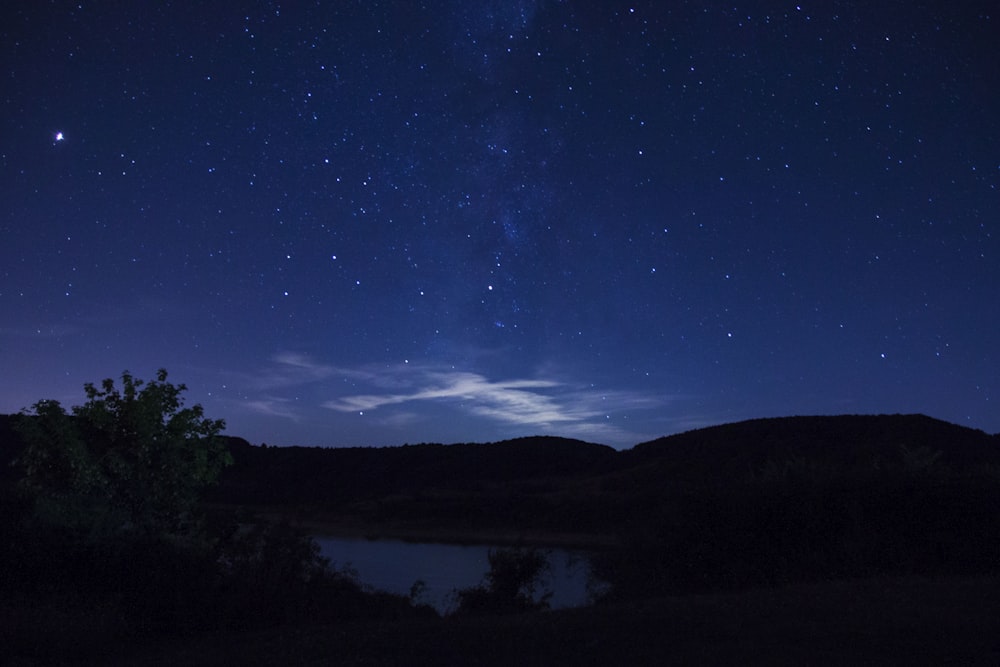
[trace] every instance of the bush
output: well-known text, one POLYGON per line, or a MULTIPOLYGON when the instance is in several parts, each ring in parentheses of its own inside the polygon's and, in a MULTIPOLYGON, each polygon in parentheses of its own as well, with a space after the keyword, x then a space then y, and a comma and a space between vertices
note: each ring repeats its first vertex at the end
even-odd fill
POLYGON ((456 614, 509 613, 547 609, 552 593, 546 590, 536 601, 536 592, 550 568, 547 553, 535 548, 490 550, 488 554, 489 569, 481 585, 457 591, 458 607, 456 614))
POLYGON ((218 436, 225 422, 205 418, 201 406, 183 407, 185 386, 168 383, 166 370, 159 370, 156 379, 147 383, 123 372, 120 391, 111 379, 105 379, 99 389, 90 383, 84 384, 87 402, 73 408, 70 416, 57 401, 40 400, 15 424, 26 444, 17 462, 21 472, 20 488, 33 500, 36 516, 45 523, 62 527, 74 533, 78 539, 93 541, 112 539, 126 533, 135 536, 188 535, 196 531, 195 509, 202 489, 215 483, 222 469, 233 461, 225 445, 218 436))

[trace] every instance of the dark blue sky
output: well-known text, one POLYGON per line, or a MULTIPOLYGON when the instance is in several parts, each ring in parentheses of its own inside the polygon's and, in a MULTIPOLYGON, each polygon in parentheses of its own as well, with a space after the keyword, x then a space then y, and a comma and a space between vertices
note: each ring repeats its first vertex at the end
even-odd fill
POLYGON ((622 446, 696 427, 756 417, 808 414, 918 412, 992 432, 1000 431, 1000 67, 1000 28, 993 3, 750 2, 732 3, 456 0, 451 2, 9 3, 0 16, 0 412, 14 412, 44 397, 81 404, 83 383, 130 372, 147 379, 162 367, 232 433, 272 444, 329 445, 485 441, 544 432, 622 446))

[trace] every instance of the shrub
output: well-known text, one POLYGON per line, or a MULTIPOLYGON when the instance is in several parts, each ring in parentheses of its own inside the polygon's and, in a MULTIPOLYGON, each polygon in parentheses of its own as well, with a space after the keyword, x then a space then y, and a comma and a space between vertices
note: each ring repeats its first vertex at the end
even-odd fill
POLYGON ((536 592, 550 569, 547 553, 535 548, 491 549, 488 554, 489 569, 481 585, 457 591, 458 607, 456 614, 507 613, 547 609, 552 593, 546 590, 536 601, 536 592))
POLYGON ((84 540, 99 541, 124 533, 146 536, 191 534, 195 528, 194 511, 202 489, 214 483, 223 467, 233 462, 228 451, 217 435, 224 427, 224 421, 205 419, 201 405, 184 408, 182 394, 187 387, 166 382, 167 372, 161 368, 155 380, 145 383, 124 371, 120 391, 111 379, 105 379, 99 389, 90 383, 84 384, 87 402, 73 408, 71 417, 56 400, 39 400, 16 424, 26 445, 17 463, 22 473, 20 488, 34 500, 36 516, 44 523, 64 527, 84 540))

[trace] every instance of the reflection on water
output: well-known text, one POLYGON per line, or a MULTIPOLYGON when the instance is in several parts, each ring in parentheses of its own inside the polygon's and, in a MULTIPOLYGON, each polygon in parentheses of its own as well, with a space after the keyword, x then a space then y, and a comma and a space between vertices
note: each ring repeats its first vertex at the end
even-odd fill
MULTIPOLYGON (((426 587, 417 601, 434 606, 439 612, 446 612, 454 608, 454 590, 478 585, 489 568, 487 556, 491 546, 409 542, 397 540, 368 540, 360 538, 316 537, 323 553, 337 569, 349 568, 357 572, 359 582, 374 589, 408 596, 416 580, 422 580, 426 587)), ((551 569, 537 593, 552 590, 550 605, 554 608, 581 606, 589 602, 587 562, 583 553, 564 549, 546 549, 551 569)))

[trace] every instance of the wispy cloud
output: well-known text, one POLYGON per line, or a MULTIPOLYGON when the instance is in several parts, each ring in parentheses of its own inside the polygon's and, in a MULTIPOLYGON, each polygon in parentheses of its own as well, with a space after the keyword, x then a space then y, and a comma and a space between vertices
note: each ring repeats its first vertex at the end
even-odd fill
POLYGON ((541 394, 537 390, 559 386, 555 382, 542 380, 524 380, 490 381, 476 373, 455 371, 449 372, 418 371, 422 376, 418 389, 405 393, 364 394, 343 397, 326 402, 325 407, 344 412, 370 410, 389 405, 418 401, 450 399, 468 403, 471 410, 480 415, 501 417, 508 421, 530 423, 549 421, 563 421, 569 419, 548 396, 541 394))
POLYGON ((272 363, 259 377, 260 384, 272 387, 281 387, 299 385, 324 380, 335 374, 336 370, 334 367, 314 361, 305 355, 289 352, 282 352, 275 355, 272 359, 272 363))
MULTIPOLYGON (((325 423, 314 411, 321 408, 345 415, 362 415, 373 430, 371 438, 383 438, 388 433, 411 431, 409 439, 421 439, 421 431, 455 433, 459 439, 468 428, 470 440, 483 433, 519 435, 550 434, 626 446, 663 434, 646 432, 651 423, 659 421, 655 414, 679 398, 640 392, 602 389, 548 366, 532 376, 494 378, 483 372, 460 369, 444 364, 375 364, 347 367, 325 363, 303 354, 288 351, 275 354, 257 373, 243 378, 246 395, 237 400, 243 410, 265 417, 277 417, 303 423, 325 423), (441 415, 454 420, 454 428, 441 429, 441 415)), ((350 422, 349 428, 354 429, 362 422, 350 422)), ((361 438, 367 437, 362 431, 352 430, 361 438)))
POLYGON ((326 401, 323 406, 339 412, 364 412, 406 403, 430 402, 447 403, 468 415, 518 427, 531 427, 541 432, 551 431, 570 436, 609 439, 617 442, 633 440, 639 435, 614 424, 611 420, 623 411, 652 409, 663 405, 666 400, 625 392, 601 392, 562 381, 538 378, 492 380, 481 374, 465 371, 397 367, 386 371, 397 375, 406 374, 409 391, 352 394, 326 401))
POLYGON ((377 376, 369 371, 336 366, 319 362, 306 355, 294 352, 283 351, 274 355, 267 366, 253 376, 251 383, 258 390, 277 390, 306 385, 338 378, 364 382, 373 382, 377 376))
POLYGON ((286 418, 295 421, 299 421, 299 415, 293 408, 292 402, 288 399, 268 397, 259 399, 246 401, 242 404, 244 408, 255 413, 267 416, 286 418))

